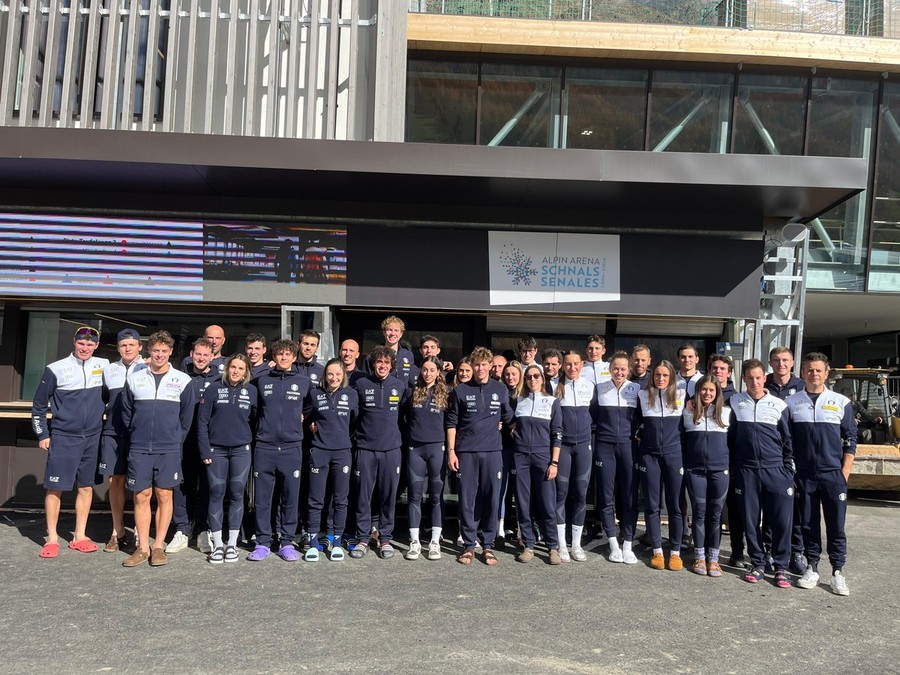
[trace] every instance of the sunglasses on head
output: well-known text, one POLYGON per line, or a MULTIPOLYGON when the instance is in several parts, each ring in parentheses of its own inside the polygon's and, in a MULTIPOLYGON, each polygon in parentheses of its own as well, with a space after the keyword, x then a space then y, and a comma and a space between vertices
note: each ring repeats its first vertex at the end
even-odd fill
POLYGON ((100 333, 97 329, 88 326, 84 326, 79 328, 75 333, 75 339, 99 339, 100 333))

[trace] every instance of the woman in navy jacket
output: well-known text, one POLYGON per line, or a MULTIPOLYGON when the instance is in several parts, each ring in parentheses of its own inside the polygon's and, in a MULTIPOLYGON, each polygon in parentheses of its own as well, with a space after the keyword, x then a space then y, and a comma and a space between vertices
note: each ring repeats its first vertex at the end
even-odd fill
POLYGON ((562 412, 559 399, 543 392, 544 374, 541 367, 533 364, 527 367, 524 373, 525 388, 515 405, 515 425, 514 429, 517 507, 521 515, 519 519, 520 531, 525 547, 517 557, 518 562, 527 562, 534 558, 535 536, 531 516, 531 490, 536 490, 538 521, 549 550, 549 563, 556 565, 562 562, 558 548, 564 544, 558 540, 556 525, 556 492, 555 481, 559 460, 562 436, 562 412))
POLYGON ((431 515, 431 537, 427 555, 429 560, 438 560, 441 556, 440 544, 442 529, 443 491, 446 472, 444 419, 449 393, 442 372, 442 365, 440 360, 432 356, 423 361, 406 411, 409 437, 409 454, 407 466, 409 491, 408 514, 410 533, 410 547, 405 556, 409 560, 418 559, 421 553, 419 534, 422 511, 422 502, 427 482, 431 515))
POLYGON ((722 574, 718 560, 721 535, 720 529, 721 515, 729 483, 729 454, 727 438, 732 412, 724 403, 721 386, 714 376, 706 375, 696 382, 696 388, 692 406, 686 407, 683 414, 683 459, 687 486, 691 501, 693 516, 693 536, 695 548, 695 559, 692 569, 696 574, 718 577, 722 574))
POLYGON ((661 570, 666 567, 661 540, 660 511, 660 501, 661 488, 665 486, 665 497, 669 520, 669 538, 671 547, 668 569, 676 571, 684 568, 680 555, 683 523, 680 506, 680 500, 683 472, 681 437, 681 423, 684 404, 684 389, 677 388, 675 368, 670 361, 662 360, 653 368, 648 388, 639 393, 639 406, 634 419, 639 445, 638 469, 641 475, 641 483, 645 502, 645 515, 648 533, 652 541, 653 553, 650 564, 651 568, 661 570))
POLYGON ((257 407, 257 389, 249 383, 251 372, 250 360, 243 354, 235 354, 225 361, 221 384, 212 384, 205 389, 198 411, 198 441, 201 458, 206 466, 209 487, 208 520, 213 549, 208 558, 209 563, 237 562, 239 558, 236 547, 244 508, 244 492, 250 471, 251 459, 250 445, 253 439, 252 427, 257 407), (223 542, 224 497, 227 491, 229 500, 227 544, 223 542))
POLYGON ((318 537, 329 479, 332 483, 330 508, 333 513, 330 528, 326 535, 331 546, 330 559, 334 561, 344 561, 345 554, 342 544, 347 515, 351 462, 351 448, 350 431, 359 409, 357 392, 348 386, 348 377, 343 363, 336 357, 326 363, 324 375, 320 384, 309 391, 304 405, 304 418, 309 423, 312 439, 309 466, 310 473, 308 507, 310 528, 315 530, 311 545, 304 555, 304 560, 312 562, 318 561, 321 548, 318 537))

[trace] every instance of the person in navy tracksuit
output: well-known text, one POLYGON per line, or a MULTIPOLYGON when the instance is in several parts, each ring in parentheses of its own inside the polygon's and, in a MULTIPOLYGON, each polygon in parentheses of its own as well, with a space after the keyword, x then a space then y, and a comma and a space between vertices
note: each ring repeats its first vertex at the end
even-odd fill
POLYGON ((483 536, 483 561, 490 566, 496 565, 497 559, 493 552, 502 475, 502 451, 501 426, 510 424, 513 417, 507 387, 490 377, 490 366, 494 354, 484 347, 476 347, 470 356, 473 374, 471 379, 458 385, 451 394, 445 419, 448 454, 448 469, 460 473, 459 508, 464 549, 456 559, 463 565, 472 565, 478 528, 476 520, 476 504, 481 506, 480 523, 483 536))
POLYGON ((408 516, 410 532, 410 547, 405 557, 410 560, 417 559, 421 555, 420 530, 423 499, 427 485, 430 507, 431 537, 427 555, 430 560, 441 559, 440 543, 442 530, 444 481, 446 473, 444 417, 449 397, 449 391, 443 374, 441 361, 435 355, 423 358, 415 386, 408 401, 405 413, 408 425, 409 444, 408 475, 409 492, 408 503, 408 516))
POLYGON ((255 421, 258 399, 256 387, 250 383, 252 365, 244 354, 235 354, 228 358, 220 381, 205 389, 199 405, 197 430, 200 458, 206 466, 209 495, 207 513, 212 549, 207 560, 213 564, 237 562, 239 558, 237 551, 237 542, 243 517, 244 506, 243 497, 251 466, 252 425, 255 421), (227 544, 223 539, 224 503, 226 492, 229 499, 227 544))
POLYGON ((98 547, 87 537, 86 526, 95 485, 104 408, 103 393, 103 370, 108 364, 108 360, 92 357, 99 343, 100 333, 93 327, 85 326, 77 329, 73 337, 73 351, 69 356, 47 366, 35 393, 32 409, 32 427, 39 440, 39 447, 48 453, 44 483, 46 491, 45 508, 48 538, 40 553, 41 558, 56 558, 59 551, 57 528, 62 492, 76 487, 76 523, 74 537, 68 548, 82 552, 94 552, 98 547), (47 423, 47 412, 52 409, 53 416, 51 427, 47 423))
POLYGON ((695 560, 691 571, 698 574, 719 577, 722 573, 719 563, 719 551, 721 536, 721 514, 729 483, 729 452, 727 435, 732 413, 729 407, 725 406, 720 384, 714 375, 706 375, 697 380, 693 405, 685 408, 683 416, 683 457, 687 489, 690 496, 693 515, 693 532, 695 560))
POLYGON ((650 348, 644 344, 638 344, 633 348, 631 357, 632 371, 629 380, 637 384, 644 390, 648 387, 652 380, 650 368, 652 362, 650 348))
POLYGON ((549 563, 555 565, 562 563, 559 550, 564 544, 557 537, 557 499, 555 481, 558 470, 562 436, 563 416, 559 398, 543 392, 545 376, 542 368, 534 364, 526 367, 523 375, 525 389, 516 401, 514 410, 515 418, 513 434, 517 497, 517 507, 522 515, 520 519, 520 532, 524 546, 516 560, 527 564, 534 557, 535 535, 532 523, 531 494, 535 491, 538 521, 549 551, 549 563))
MULTIPOLYGON (((409 385, 415 382, 416 373, 415 368, 415 358, 411 351, 401 346, 400 342, 405 330, 405 324, 399 317, 391 315, 384 319, 381 325, 384 338, 384 347, 391 350, 394 354, 394 365, 392 369, 392 374, 403 381, 405 386, 409 385)), ((373 351, 364 359, 363 370, 368 375, 375 374, 373 351)))
POLYGON ((320 385, 310 389, 305 404, 305 419, 312 433, 311 448, 309 463, 309 511, 311 544, 304 557, 305 561, 318 562, 320 549, 317 536, 322 523, 322 515, 330 482, 329 524, 325 528, 330 547, 329 558, 334 561, 344 561, 343 535, 346 523, 350 483, 351 457, 351 428, 356 419, 359 409, 357 392, 348 385, 348 376, 340 359, 334 357, 326 363, 320 385))
POLYGON ((591 411, 594 423, 594 463, 597 470, 596 481, 601 522, 609 541, 611 562, 638 563, 632 548, 638 512, 637 497, 638 493, 637 450, 633 435, 633 422, 638 403, 639 384, 627 380, 631 367, 631 360, 627 353, 620 351, 613 355, 609 363, 611 379, 597 384, 591 411), (615 496, 617 487, 622 506, 621 521, 623 542, 620 548, 617 536, 615 512, 615 496))
POLYGON ((557 535, 562 561, 567 562, 571 559, 566 546, 567 513, 567 500, 571 502, 571 515, 572 550, 571 557, 580 562, 585 561, 586 557, 581 542, 585 519, 587 494, 593 465, 593 448, 591 407, 595 393, 595 383, 581 375, 584 363, 579 352, 569 350, 563 356, 563 373, 556 387, 555 394, 560 401, 562 412, 562 443, 556 480, 557 501, 556 505, 557 525, 557 535))
POLYGON ((827 356, 814 352, 804 356, 801 363, 801 372, 805 385, 804 389, 787 398, 796 467, 795 482, 798 488, 805 549, 808 565, 797 585, 802 588, 814 588, 819 581, 818 564, 822 549, 821 538, 821 517, 824 512, 828 556, 832 569, 831 589, 836 595, 850 595, 843 573, 847 550, 845 533, 847 482, 854 461, 857 439, 857 431, 852 401, 847 397, 825 388, 829 369, 827 356))
POLYGON ((388 347, 376 347, 370 354, 374 372, 359 379, 353 385, 359 397, 359 415, 357 429, 357 451, 355 475, 357 480, 357 500, 356 517, 358 542, 350 552, 352 558, 362 558, 367 551, 372 522, 371 503, 373 492, 377 488, 379 496, 378 545, 382 559, 393 558, 394 549, 391 543, 393 532, 396 496, 401 464, 401 437, 399 425, 399 412, 406 404, 409 393, 407 383, 394 375, 396 354, 388 347))
POLYGON ((680 505, 683 468, 680 430, 684 399, 684 390, 677 387, 675 367, 668 361, 662 360, 651 370, 651 381, 647 388, 639 393, 639 405, 634 418, 635 435, 639 438, 638 469, 641 475, 641 485, 646 502, 645 513, 648 533, 652 541, 653 553, 650 564, 653 569, 664 569, 666 564, 662 550, 660 520, 660 501, 661 487, 665 486, 665 498, 669 521, 670 555, 667 568, 676 571, 683 569, 683 563, 680 556, 683 522, 680 505))
POLYGON ((303 402, 309 390, 310 381, 292 366, 298 350, 295 342, 283 339, 275 342, 271 350, 276 366, 253 382, 258 392, 258 418, 253 472, 255 483, 256 547, 246 558, 256 562, 269 556, 273 542, 272 521, 271 515, 277 476, 281 481, 278 555, 284 560, 291 562, 299 560, 300 555, 292 543, 297 529, 300 482, 302 461, 303 421, 303 402))
POLYGON ((775 586, 787 589, 790 585, 786 575, 790 554, 790 535, 794 494, 793 480, 794 470, 792 446, 787 404, 765 390, 765 373, 763 364, 756 358, 743 361, 742 372, 746 391, 731 396, 730 405, 733 412, 732 422, 729 428, 729 446, 732 451, 736 486, 735 490, 742 502, 748 550, 753 567, 743 576, 747 582, 756 583, 763 580, 766 561, 759 516, 765 516, 772 527, 772 553, 775 572, 775 586))

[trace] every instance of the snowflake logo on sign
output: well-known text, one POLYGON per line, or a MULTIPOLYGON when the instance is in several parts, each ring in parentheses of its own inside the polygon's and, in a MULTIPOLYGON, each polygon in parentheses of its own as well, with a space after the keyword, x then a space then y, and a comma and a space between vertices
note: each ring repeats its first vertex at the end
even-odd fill
POLYGON ((513 284, 519 286, 519 285, 530 286, 532 282, 532 277, 537 276, 537 271, 534 266, 533 259, 517 246, 505 245, 500 254, 500 260, 502 268, 511 279, 513 284))

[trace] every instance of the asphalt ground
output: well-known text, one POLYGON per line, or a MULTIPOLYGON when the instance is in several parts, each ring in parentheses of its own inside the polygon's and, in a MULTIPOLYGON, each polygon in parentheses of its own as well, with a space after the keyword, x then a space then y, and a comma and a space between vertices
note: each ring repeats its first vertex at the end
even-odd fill
MULTIPOLYGON (((455 562, 455 548, 447 541, 441 561, 404 561, 405 539, 399 540, 396 558, 382 561, 371 552, 361 560, 286 563, 273 555, 262 562, 212 565, 195 548, 173 555, 165 567, 122 568, 125 553, 80 554, 63 547, 57 560, 38 559, 45 529, 40 511, 0 511, 0 669, 7 673, 171 672, 178 673, 244 672, 275 673, 300 671, 388 673, 454 672, 555 673, 647 673, 900 672, 900 501, 856 497, 850 502, 847 526, 850 549, 846 570, 851 596, 838 598, 829 590, 830 565, 821 562, 822 583, 816 590, 778 589, 770 581, 750 586, 730 567, 720 579, 648 568, 649 551, 638 547, 639 565, 610 564, 591 543, 587 562, 548 566, 544 550, 529 564, 515 563, 511 547, 498 551, 499 564, 491 569, 479 561, 467 568, 455 562)), ((88 531, 102 545, 109 530, 109 514, 94 513, 88 531)), ((60 532, 70 533, 74 517, 64 512, 60 532)))

